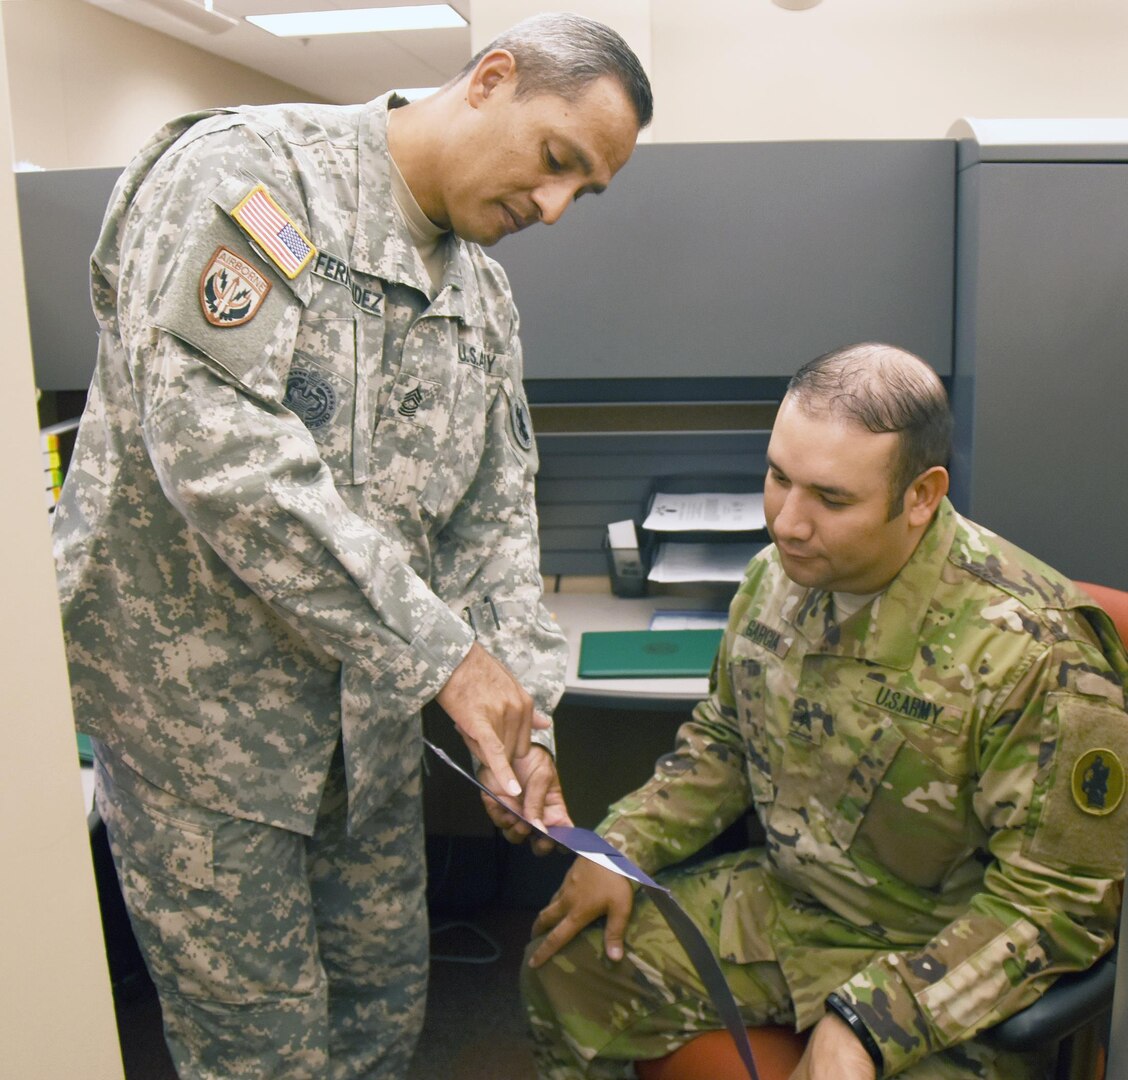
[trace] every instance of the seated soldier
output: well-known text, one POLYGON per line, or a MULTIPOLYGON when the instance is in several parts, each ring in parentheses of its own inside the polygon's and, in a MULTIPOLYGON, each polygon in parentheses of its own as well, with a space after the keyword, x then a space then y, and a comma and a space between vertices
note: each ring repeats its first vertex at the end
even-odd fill
MULTIPOLYGON (((787 1023, 812 1034, 794 1080, 869 1080, 896 1075, 911 1080, 1025 1080, 1042 1074, 1037 1060, 994 1048, 983 1031, 1036 1000, 1061 973, 1086 968, 1111 947, 1126 852, 1128 736, 1124 684, 1128 661, 1109 618, 1064 576, 955 512, 947 498, 951 418, 943 384, 921 359, 891 346, 863 343, 805 364, 789 384, 768 447, 764 506, 773 543, 752 560, 733 602, 709 689, 649 782, 614 805, 598 831, 651 875, 688 859, 751 807, 764 827, 764 846, 671 869, 659 876, 708 937, 748 1025, 787 1023)), ((634 1077, 632 1061, 663 1056, 701 1031, 722 1027, 694 971, 654 905, 625 879, 581 858, 537 920, 523 981, 541 1079, 634 1077)))

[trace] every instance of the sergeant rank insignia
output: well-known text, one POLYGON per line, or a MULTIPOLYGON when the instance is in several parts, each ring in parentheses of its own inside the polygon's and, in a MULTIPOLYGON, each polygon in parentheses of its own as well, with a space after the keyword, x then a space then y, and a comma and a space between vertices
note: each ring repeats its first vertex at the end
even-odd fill
POLYGON ((1085 813, 1101 816, 1112 813, 1119 805, 1125 793, 1126 781, 1124 768, 1117 755, 1107 748, 1093 748, 1081 755, 1075 763, 1072 773, 1072 792, 1075 803, 1085 813))
POLYGON ((237 327, 250 321, 257 313, 271 288, 271 283, 251 265, 225 247, 221 246, 216 249, 201 276, 199 293, 201 306, 204 316, 211 325, 222 328, 237 327))

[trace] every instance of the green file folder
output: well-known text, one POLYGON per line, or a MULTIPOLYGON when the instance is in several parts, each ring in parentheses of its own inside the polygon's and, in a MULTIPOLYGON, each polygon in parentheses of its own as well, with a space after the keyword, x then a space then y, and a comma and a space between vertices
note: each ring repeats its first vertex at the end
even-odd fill
POLYGON ((704 629, 620 631, 588 631, 581 635, 578 675, 582 678, 664 678, 705 676, 709 673, 723 633, 719 628, 704 629))

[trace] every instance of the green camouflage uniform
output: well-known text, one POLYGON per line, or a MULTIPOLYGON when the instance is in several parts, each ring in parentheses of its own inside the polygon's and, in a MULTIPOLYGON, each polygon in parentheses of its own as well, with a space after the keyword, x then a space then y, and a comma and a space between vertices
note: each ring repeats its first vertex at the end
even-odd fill
MULTIPOLYGON (((715 860, 664 877, 710 937, 750 1023, 791 1020, 802 1031, 821 1019, 826 995, 835 990, 856 1008, 881 1047, 888 1076, 1009 1078, 1035 1075, 1033 1065, 973 1037, 1036 999, 1060 973, 1087 967, 1111 946, 1128 838, 1128 804, 1121 802, 1128 752, 1123 680, 1128 664, 1110 621, 1068 580, 955 512, 946 500, 909 562, 883 593, 838 626, 828 596, 790 583, 772 546, 752 561, 734 603, 706 699, 679 731, 676 752, 659 760, 653 780, 615 804, 599 831, 649 873, 685 860, 751 807, 765 829, 765 848, 715 860)), ((619 1059, 661 1056, 697 1030, 720 1026, 650 903, 637 904, 621 966, 602 960, 598 927, 524 979, 543 1077, 631 1076, 619 1059)))
MULTIPOLYGON (((379 890, 415 910, 422 853, 410 813, 382 823, 381 813, 417 787, 421 747, 420 707, 435 696, 476 639, 511 669, 547 715, 561 692, 564 638, 542 607, 533 480, 537 462, 523 389, 517 315, 504 272, 477 247, 446 236, 444 276, 431 303, 423 293, 430 279, 390 193, 386 97, 364 106, 241 108, 182 117, 158 133, 119 179, 92 261, 92 294, 100 328, 98 365, 55 524, 56 555, 76 716, 109 756, 153 787, 194 807, 306 836, 314 835, 331 761, 340 745, 350 831, 366 829, 384 837, 385 859, 344 874, 363 904, 379 890)), ((415 989, 400 989, 406 1016, 423 989, 418 955, 405 965, 415 989)), ((406 937, 387 930, 389 950, 406 937)))

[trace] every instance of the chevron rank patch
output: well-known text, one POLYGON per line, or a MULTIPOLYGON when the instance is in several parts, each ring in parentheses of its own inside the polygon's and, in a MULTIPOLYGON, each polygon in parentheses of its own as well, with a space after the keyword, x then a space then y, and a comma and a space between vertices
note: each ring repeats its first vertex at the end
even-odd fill
POLYGON ((288 279, 295 279, 316 255, 316 249, 263 186, 259 183, 231 210, 231 216, 288 279))
POLYGON ((222 328, 237 327, 248 322, 256 315, 272 286, 270 282, 250 264, 221 244, 215 251, 200 277, 199 292, 200 303, 205 318, 211 325, 222 328))

